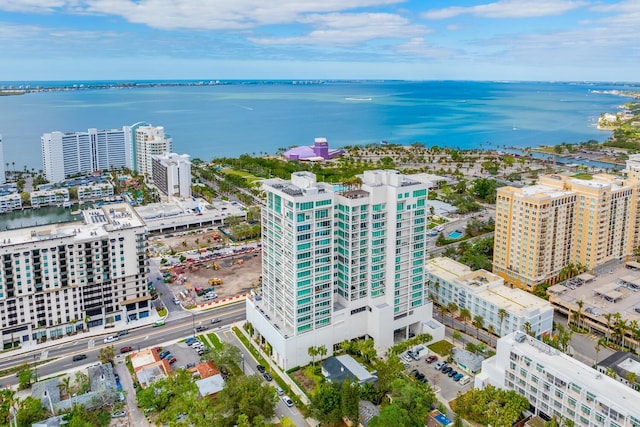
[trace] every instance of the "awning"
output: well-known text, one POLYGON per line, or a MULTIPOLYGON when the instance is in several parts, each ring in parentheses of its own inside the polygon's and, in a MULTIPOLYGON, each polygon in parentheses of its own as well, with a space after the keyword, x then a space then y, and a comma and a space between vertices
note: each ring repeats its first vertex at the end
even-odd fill
POLYGON ((577 276, 576 277, 584 282, 588 282, 594 279, 595 279, 596 276, 587 273, 583 273, 577 276))

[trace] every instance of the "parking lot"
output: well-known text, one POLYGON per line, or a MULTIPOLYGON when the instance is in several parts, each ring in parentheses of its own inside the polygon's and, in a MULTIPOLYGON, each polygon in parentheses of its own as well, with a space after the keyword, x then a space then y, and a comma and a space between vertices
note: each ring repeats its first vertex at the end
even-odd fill
MULTIPOLYGON (((442 398, 448 402, 455 398, 460 391, 464 392, 471 388, 473 384, 473 380, 464 386, 454 380, 440 371, 435 369, 436 364, 445 359, 431 352, 427 355, 423 356, 417 361, 408 358, 402 360, 406 367, 405 371, 409 376, 415 369, 424 375, 428 383, 442 398), (431 363, 427 363, 427 356, 434 355, 439 358, 431 363)), ((468 375, 456 366, 454 361, 450 364, 456 371, 468 375)))
POLYGON ((166 346, 162 348, 162 351, 168 351, 176 358, 176 362, 172 365, 172 369, 185 368, 190 364, 196 364, 200 362, 200 357, 195 349, 191 348, 184 342, 178 342, 180 343, 171 344, 166 346))

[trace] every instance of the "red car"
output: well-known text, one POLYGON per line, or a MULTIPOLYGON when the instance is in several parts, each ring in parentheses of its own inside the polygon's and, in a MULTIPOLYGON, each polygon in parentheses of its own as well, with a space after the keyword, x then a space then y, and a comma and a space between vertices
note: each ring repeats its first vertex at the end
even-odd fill
POLYGON ((173 357, 171 358, 167 361, 171 364, 175 363, 177 361, 176 357, 173 357))
POLYGON ((126 353, 131 351, 134 349, 130 346, 125 346, 120 348, 120 353, 126 353))
POLYGON ((426 358, 426 363, 430 364, 438 360, 437 356, 433 355, 431 355, 426 358))

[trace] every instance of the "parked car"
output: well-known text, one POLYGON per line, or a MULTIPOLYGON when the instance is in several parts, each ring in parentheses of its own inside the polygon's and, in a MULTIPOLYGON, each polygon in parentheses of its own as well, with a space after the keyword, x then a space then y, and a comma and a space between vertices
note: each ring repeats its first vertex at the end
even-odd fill
POLYGON ((282 396, 282 399, 285 404, 289 407, 293 407, 294 406, 294 402, 287 396, 282 396))
POLYGON ((470 382, 471 382, 471 377, 467 376, 463 376, 463 378, 459 381, 460 385, 464 386, 470 382))
POLYGON ((430 364, 438 360, 438 357, 434 355, 427 356, 426 363, 430 364))
POLYGON ((120 348, 120 354, 129 352, 133 350, 133 347, 131 346, 124 346, 120 348))
POLYGON ((453 370, 454 369, 450 366, 447 366, 442 369, 442 373, 447 374, 453 370))
POLYGON ((264 379, 269 382, 273 380, 272 376, 269 373, 265 372, 263 374, 264 379))
POLYGON ((186 366, 187 370, 188 369, 192 368, 196 366, 196 364, 192 362, 193 363, 188 363, 186 366))
POLYGON ((461 380, 464 376, 463 374, 459 373, 457 373, 457 374, 453 376, 453 380, 456 381, 456 382, 461 380))
POLYGON ((153 324, 153 327, 158 327, 163 326, 165 325, 165 321, 158 321, 153 324))
POLYGON ((170 357, 172 358, 168 359, 169 364, 172 364, 176 362, 177 360, 177 358, 175 357, 170 357))
POLYGON ((168 353, 161 359, 168 360, 174 356, 170 353, 168 353))
POLYGON ((104 338, 104 343, 111 343, 119 340, 118 336, 111 335, 104 338))
POLYGON ((256 368, 258 371, 258 372, 262 373, 266 372, 266 368, 262 365, 257 365, 256 368))
POLYGON ((278 396, 282 396, 284 395, 284 391, 281 387, 277 386, 275 389, 278 396))
POLYGON ((117 411, 112 413, 111 416, 111 418, 116 418, 125 417, 126 415, 126 411, 124 411, 120 410, 122 411, 117 411))
POLYGON ((83 360, 87 358, 86 354, 77 354, 79 355, 75 355, 72 357, 72 361, 74 361, 74 362, 83 360))
POLYGON ((447 363, 443 361, 440 361, 433 367, 437 370, 441 370, 446 364, 447 363))
POLYGON ((206 330, 208 328, 205 326, 198 326, 195 328, 197 332, 201 332, 206 330))
POLYGON ((117 337, 124 336, 128 335, 128 330, 124 330, 119 332, 116 334, 117 337))
POLYGON ((400 358, 406 362, 410 362, 412 361, 412 357, 408 353, 403 353, 400 358))
POLYGON ((451 378, 456 375, 458 374, 458 372, 452 369, 453 370, 449 371, 447 375, 451 378))
POLYGON ((170 351, 166 350, 164 351, 162 351, 159 355, 160 359, 164 359, 169 353, 170 355, 170 351))
POLYGON ((194 343, 192 342, 198 341, 195 337, 189 337, 185 339, 185 341, 187 344, 194 343))

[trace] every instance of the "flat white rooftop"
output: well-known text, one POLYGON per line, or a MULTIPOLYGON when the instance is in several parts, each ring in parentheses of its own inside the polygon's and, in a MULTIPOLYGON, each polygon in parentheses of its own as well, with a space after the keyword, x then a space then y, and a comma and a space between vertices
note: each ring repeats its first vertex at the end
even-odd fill
POLYGON ((87 238, 98 236, 107 236, 109 231, 145 226, 143 222, 130 205, 124 203, 107 205, 94 209, 83 211, 83 221, 79 221, 36 226, 4 231, 0 231, 0 246, 14 245, 58 238, 74 237, 81 240, 87 238))
POLYGON ((571 191, 560 190, 558 189, 547 185, 537 184, 538 185, 527 186, 522 188, 520 193, 524 196, 530 197, 534 196, 539 197, 545 196, 555 198, 571 195, 574 193, 571 191))
POLYGON ((563 380, 567 383, 574 383, 586 390, 598 395, 597 399, 611 407, 624 408, 627 413, 640 418, 640 394, 626 385, 557 350, 532 337, 528 336, 521 332, 516 331, 499 339, 499 353, 506 346, 507 350, 514 349, 516 353, 529 357, 533 360, 532 370, 536 367, 535 363, 542 365, 547 372, 551 371, 554 376, 563 380), (520 343, 516 336, 524 336, 520 343))

